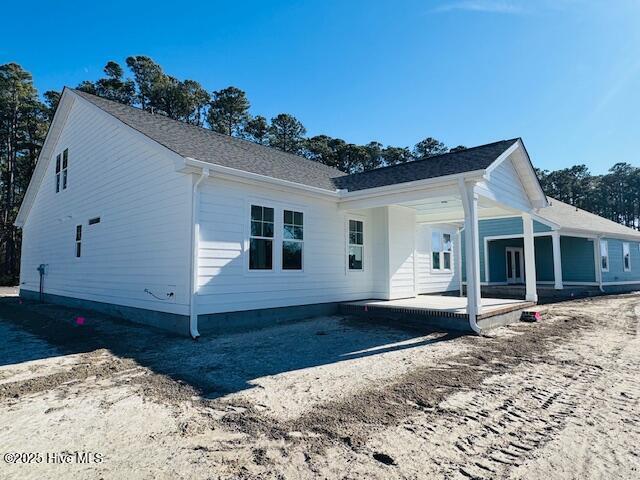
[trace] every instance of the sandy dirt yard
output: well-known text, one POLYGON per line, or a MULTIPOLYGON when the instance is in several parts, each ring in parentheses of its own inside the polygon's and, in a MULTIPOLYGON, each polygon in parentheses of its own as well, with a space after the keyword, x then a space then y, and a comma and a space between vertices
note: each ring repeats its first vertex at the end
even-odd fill
POLYGON ((340 317, 322 318, 240 334, 191 340, 178 338, 94 313, 26 302, 7 295, 0 299, 0 478, 211 479, 391 479, 395 478, 640 479, 640 295, 633 294, 573 301, 542 307, 543 321, 496 329, 484 337, 400 329, 340 317), (83 326, 73 320, 79 315, 86 317, 83 326))

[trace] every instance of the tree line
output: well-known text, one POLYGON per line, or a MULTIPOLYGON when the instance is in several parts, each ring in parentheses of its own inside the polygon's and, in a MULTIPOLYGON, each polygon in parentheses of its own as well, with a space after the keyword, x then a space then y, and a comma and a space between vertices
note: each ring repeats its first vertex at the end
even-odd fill
MULTIPOLYGON (((361 172, 379 167, 426 159, 436 155, 466 149, 461 145, 451 148, 433 137, 426 137, 412 147, 387 145, 374 141, 361 145, 326 135, 308 136, 303 123, 292 114, 281 113, 269 119, 251 113, 251 105, 245 92, 233 85, 210 93, 197 80, 181 80, 164 72, 161 66, 147 56, 131 56, 125 59, 126 71, 118 62, 110 61, 105 65, 101 78, 83 81, 75 88, 115 101, 178 120, 302 156, 349 173, 361 172)), ((39 95, 31 74, 16 63, 0 64, 0 283, 15 283, 19 272, 20 232, 13 223, 32 174, 49 126, 62 92, 51 90, 39 95)), ((616 164, 607 175, 591 176, 584 165, 554 172, 542 171, 538 173, 548 194, 634 228, 638 226, 640 182, 637 169, 627 164, 616 164)))
POLYGON ((613 165, 606 174, 598 175, 593 175, 585 165, 577 165, 567 168, 553 171, 543 170, 536 170, 544 191, 547 195, 636 230, 640 229, 640 168, 635 167, 628 163, 621 162, 613 165))

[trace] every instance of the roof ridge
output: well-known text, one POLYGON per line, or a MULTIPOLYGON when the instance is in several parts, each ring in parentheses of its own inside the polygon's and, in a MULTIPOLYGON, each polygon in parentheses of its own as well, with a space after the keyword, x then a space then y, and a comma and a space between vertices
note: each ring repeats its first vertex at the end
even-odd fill
MULTIPOLYGON (((254 142, 250 140, 223 134, 207 128, 171 118, 161 113, 152 113, 138 107, 122 103, 106 98, 86 92, 69 87, 64 87, 90 101, 99 108, 101 107, 86 96, 91 97, 120 106, 128 108, 140 113, 153 116, 158 116, 165 119, 210 135, 216 136, 235 143, 239 148, 248 147, 256 148, 257 150, 266 149, 274 151, 279 154, 289 156, 299 161, 302 161, 310 167, 320 170, 332 170, 328 173, 336 174, 334 178, 347 175, 346 173, 336 168, 307 158, 303 156, 280 150, 276 148, 254 142)), ((120 121, 126 122, 119 118, 120 121)), ((139 132, 146 136, 143 132, 139 132)))

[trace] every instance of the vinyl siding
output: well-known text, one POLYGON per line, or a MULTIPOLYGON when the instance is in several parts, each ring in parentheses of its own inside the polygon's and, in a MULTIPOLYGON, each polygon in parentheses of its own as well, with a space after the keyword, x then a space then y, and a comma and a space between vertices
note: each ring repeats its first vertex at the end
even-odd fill
POLYGON ((416 226, 416 283, 417 293, 421 294, 442 292, 455 290, 459 290, 459 276, 457 259, 458 245, 457 230, 455 226, 444 224, 438 224, 430 225, 420 224, 416 226), (431 271, 432 255, 432 249, 431 245, 432 233, 435 230, 444 233, 450 233, 453 245, 452 250, 451 271, 447 272, 443 271, 431 271))
MULTIPOLYGON (((485 238, 488 237, 513 235, 514 236, 523 236, 523 227, 522 216, 479 220, 480 258, 480 273, 482 282, 486 282, 485 255, 485 238)), ((501 282, 506 281, 506 265, 503 265, 506 260, 497 260, 502 263, 496 266, 489 265, 489 282, 501 282)), ((539 233, 552 232, 550 227, 536 220, 533 220, 534 233, 539 233)), ((464 230, 462 236, 462 245, 463 277, 466 281, 465 264, 464 239, 464 230)), ((542 281, 547 278, 547 262, 542 262, 541 267, 544 274, 544 278, 537 273, 538 281, 542 281)), ((490 245, 496 241, 491 241, 487 247, 497 249, 492 255, 491 251, 489 254, 493 262, 494 254, 498 255, 499 247, 490 245)), ((506 244, 502 246, 502 257, 504 257, 504 249, 506 244)), ((536 253, 538 250, 538 242, 536 239, 536 253)), ((553 265, 551 262, 551 272, 553 272, 553 265)), ((524 245, 521 239, 519 245, 524 245)), ((535 263, 538 267, 538 258, 535 263)), ((540 243, 544 247, 544 243, 540 243)))
POLYGON ((565 236, 561 236, 560 240, 561 246, 561 263, 564 283, 579 282, 596 282, 595 268, 594 245, 593 241, 586 238, 565 236))
POLYGON ((523 211, 528 211, 531 207, 528 196, 514 167, 511 159, 507 159, 492 171, 488 180, 479 182, 477 188, 480 194, 492 198, 501 203, 523 211))
POLYGON ((197 302, 198 313, 205 314, 352 300, 372 297, 373 288, 373 249, 379 247, 372 239, 372 211, 346 212, 340 211, 335 203, 271 188, 215 179, 206 180, 201 187, 200 208, 200 239, 198 280, 199 292, 197 302), (251 203, 275 208, 276 235, 280 235, 282 209, 301 210, 304 214, 304 235, 303 272, 280 271, 280 242, 277 236, 274 242, 274 271, 248 271, 249 210, 251 203), (346 222, 348 218, 364 220, 364 272, 347 271, 346 234, 346 222))
POLYGON ((415 233, 416 217, 415 210, 406 207, 394 206, 389 206, 389 268, 390 290, 390 298, 405 298, 415 296, 414 269, 415 237, 415 233))
POLYGON ((20 287, 37 292, 39 285, 38 264, 49 264, 44 284, 45 293, 128 306, 184 314, 188 311, 188 275, 190 231, 190 177, 175 172, 172 153, 125 126, 97 108, 78 98, 74 102, 58 141, 23 229, 20 287), (55 155, 69 148, 68 189, 55 193, 55 155), (75 257, 76 225, 82 225, 82 254, 80 258, 75 257), (89 226, 87 222, 91 217, 100 217, 100 223, 89 226), (161 299, 154 299, 145 289, 161 299))
POLYGON ((609 259, 609 272, 602 272, 602 278, 604 283, 611 282, 627 282, 636 281, 640 282, 640 243, 629 241, 631 261, 631 270, 627 272, 624 271, 623 264, 623 243, 627 242, 624 240, 610 238, 603 238, 608 241, 609 259))

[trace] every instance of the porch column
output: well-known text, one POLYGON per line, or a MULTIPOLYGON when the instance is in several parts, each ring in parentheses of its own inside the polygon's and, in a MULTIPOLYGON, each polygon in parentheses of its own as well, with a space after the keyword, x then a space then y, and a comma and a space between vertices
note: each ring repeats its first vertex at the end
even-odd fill
POLYGON ((460 297, 464 296, 463 284, 462 269, 462 241, 461 228, 457 228, 456 244, 457 248, 456 249, 456 268, 458 273, 459 281, 459 295, 460 297))
POLYGON ((538 298, 537 294, 536 279, 535 254, 535 248, 533 230, 533 221, 531 215, 527 214, 523 214, 522 217, 523 222, 524 244, 525 268, 526 294, 525 299, 528 301, 537 302, 538 298))
POLYGON ((561 256, 561 250, 560 233, 557 231, 553 231, 552 236, 553 266, 554 264, 554 288, 559 290, 564 288, 563 287, 561 256))
POLYGON ((475 190, 475 184, 467 184, 461 179, 459 183, 459 187, 464 210, 465 234, 465 256, 467 291, 467 311, 469 318, 471 327, 479 333, 479 329, 476 323, 476 317, 482 311, 481 302, 480 267, 479 242, 478 215, 478 196, 475 190))

